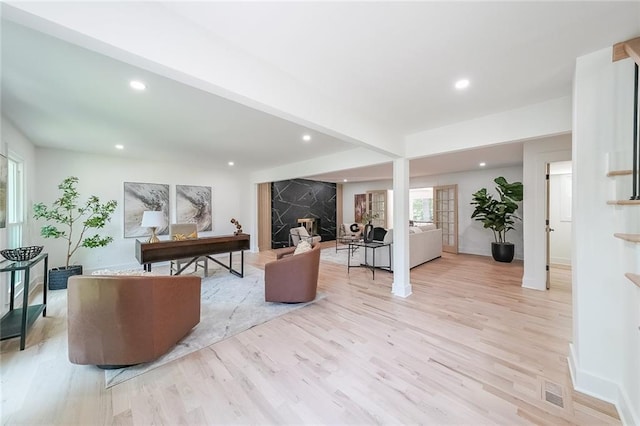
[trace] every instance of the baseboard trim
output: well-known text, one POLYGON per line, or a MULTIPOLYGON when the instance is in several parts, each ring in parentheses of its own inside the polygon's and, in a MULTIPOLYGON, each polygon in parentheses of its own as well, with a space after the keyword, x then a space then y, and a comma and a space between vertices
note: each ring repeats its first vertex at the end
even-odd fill
POLYGON ((640 419, 629 399, 625 391, 616 383, 592 374, 585 371, 580 368, 574 345, 569 344, 570 352, 568 361, 572 382, 575 390, 598 399, 614 404, 624 425, 636 425, 640 424, 640 419))
POLYGON ((523 277, 522 282, 522 287, 524 288, 542 291, 546 290, 545 286, 543 285, 542 289, 539 285, 538 286, 536 280, 527 277, 523 277))
POLYGON ((399 287, 395 282, 393 283, 392 284, 392 294, 395 296, 405 298, 409 297, 412 293, 412 284, 410 283, 405 284, 405 283, 400 284, 399 287))

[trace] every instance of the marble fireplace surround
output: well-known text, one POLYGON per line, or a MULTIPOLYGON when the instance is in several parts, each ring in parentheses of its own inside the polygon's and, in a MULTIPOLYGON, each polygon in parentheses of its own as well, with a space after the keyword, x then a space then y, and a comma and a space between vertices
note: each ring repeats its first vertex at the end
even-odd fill
POLYGON ((289 228, 298 226, 298 219, 309 218, 315 218, 319 224, 318 234, 322 237, 322 241, 334 240, 336 233, 336 184, 302 179, 280 181, 271 183, 272 197, 271 203, 272 239, 272 248, 277 248, 289 246, 289 228))

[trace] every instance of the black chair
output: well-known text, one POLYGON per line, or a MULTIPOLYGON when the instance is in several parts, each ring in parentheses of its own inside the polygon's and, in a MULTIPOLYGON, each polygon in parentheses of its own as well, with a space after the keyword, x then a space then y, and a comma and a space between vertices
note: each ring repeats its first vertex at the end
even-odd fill
POLYGON ((383 241, 385 236, 387 232, 387 230, 381 227, 374 227, 373 232, 373 241, 383 241))

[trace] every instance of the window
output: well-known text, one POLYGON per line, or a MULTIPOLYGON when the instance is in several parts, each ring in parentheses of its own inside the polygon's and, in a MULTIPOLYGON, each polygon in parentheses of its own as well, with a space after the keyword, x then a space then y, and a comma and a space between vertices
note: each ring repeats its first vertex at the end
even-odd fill
POLYGON ((419 188, 415 189, 410 189, 409 194, 410 208, 410 220, 417 222, 433 222, 433 188, 419 188))
MULTIPOLYGON (((7 248, 17 248, 23 246, 24 204, 23 162, 10 155, 8 160, 7 193, 7 248)), ((15 296, 17 297, 21 294, 22 288, 22 271, 16 273, 16 289, 15 296)))

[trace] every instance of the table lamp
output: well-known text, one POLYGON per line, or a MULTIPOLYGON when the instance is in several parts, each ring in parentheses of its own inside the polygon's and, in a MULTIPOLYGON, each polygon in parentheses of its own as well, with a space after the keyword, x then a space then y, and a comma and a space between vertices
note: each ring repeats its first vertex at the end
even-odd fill
POLYGON ((151 228, 152 234, 148 241, 150 243, 154 243, 159 242, 156 232, 157 228, 164 225, 164 216, 163 212, 159 211, 144 211, 141 224, 141 227, 146 227, 151 228))

